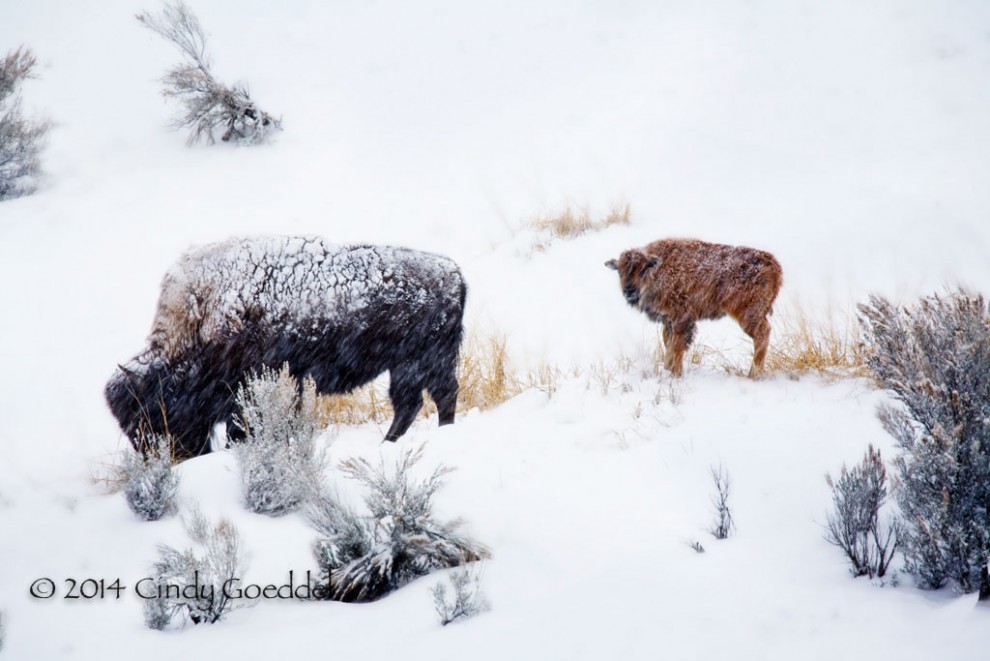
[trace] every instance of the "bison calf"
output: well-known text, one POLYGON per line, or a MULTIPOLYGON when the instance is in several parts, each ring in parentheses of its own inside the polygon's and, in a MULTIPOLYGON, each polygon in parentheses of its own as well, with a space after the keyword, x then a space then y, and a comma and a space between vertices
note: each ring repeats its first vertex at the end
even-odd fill
POLYGON ((642 248, 627 250, 616 260, 607 261, 606 266, 618 271, 623 294, 630 305, 643 311, 650 319, 661 323, 665 352, 663 365, 677 377, 682 373, 683 356, 693 339, 697 320, 717 319, 729 314, 755 342, 751 377, 762 373, 769 340, 770 328, 768 317, 772 312, 772 305, 782 284, 782 269, 773 255, 765 251, 687 239, 666 239, 653 242, 642 248))
POLYGON ((235 396, 241 381, 267 367, 276 369, 286 363, 296 378, 312 377, 320 393, 345 393, 388 371, 394 418, 384 439, 394 441, 406 432, 422 405, 424 388, 437 404, 440 425, 454 421, 458 385, 456 371, 461 338, 466 286, 458 266, 448 258, 404 248, 362 245, 336 246, 317 238, 270 237, 254 239, 236 239, 199 248, 184 254, 164 277, 154 322, 146 350, 116 371, 104 390, 109 407, 134 446, 140 449, 149 434, 170 434, 176 457, 181 459, 208 452, 212 426, 226 421, 229 432, 237 436, 235 396))

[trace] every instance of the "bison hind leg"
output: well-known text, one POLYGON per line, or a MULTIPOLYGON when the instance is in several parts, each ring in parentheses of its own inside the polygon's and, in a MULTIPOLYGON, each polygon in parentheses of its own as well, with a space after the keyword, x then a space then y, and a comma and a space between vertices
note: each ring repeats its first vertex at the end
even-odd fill
POLYGON ((765 316, 755 321, 747 323, 743 326, 743 330, 753 339, 754 347, 753 362, 748 376, 751 378, 756 378, 764 374, 764 364, 769 345, 770 329, 770 325, 765 316))
POLYGON ((393 442, 406 433, 423 405, 423 386, 418 379, 408 377, 400 371, 391 371, 390 379, 389 395, 394 413, 393 420, 384 440, 393 442))
POLYGON ((440 426, 454 423, 458 391, 459 387, 455 376, 452 372, 448 377, 438 381, 428 386, 427 391, 436 404, 438 412, 439 422, 440 426))

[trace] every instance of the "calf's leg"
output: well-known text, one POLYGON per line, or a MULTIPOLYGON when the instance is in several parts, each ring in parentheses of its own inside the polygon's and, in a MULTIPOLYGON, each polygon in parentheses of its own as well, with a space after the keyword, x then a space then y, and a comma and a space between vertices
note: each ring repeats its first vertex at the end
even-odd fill
POLYGON ((769 345, 770 327, 769 321, 764 317, 743 325, 743 330, 753 339, 754 345, 753 363, 749 373, 749 378, 756 378, 764 373, 764 364, 769 345))
POLYGON ((664 363, 667 367, 667 357, 670 352, 673 331, 670 321, 665 318, 662 321, 662 335, 664 351, 664 363))
POLYGON ((693 320, 681 320, 671 325, 670 342, 665 352, 665 367, 676 377, 681 376, 683 371, 683 356, 693 341, 696 325, 693 320))

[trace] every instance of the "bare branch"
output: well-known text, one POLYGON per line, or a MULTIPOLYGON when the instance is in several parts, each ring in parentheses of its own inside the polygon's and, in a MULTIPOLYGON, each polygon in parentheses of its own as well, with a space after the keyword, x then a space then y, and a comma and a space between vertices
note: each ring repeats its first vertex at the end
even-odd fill
POLYGON ((149 29, 176 46, 204 75, 209 76, 210 60, 206 53, 206 38, 198 19, 185 4, 180 1, 173 4, 165 4, 160 15, 144 12, 137 14, 136 19, 149 29))
POLYGON ((709 530, 716 539, 725 539, 731 534, 735 527, 732 515, 728 505, 731 483, 727 470, 722 465, 718 467, 711 467, 710 471, 716 490, 716 495, 711 499, 715 508, 716 518, 709 530))
POLYGON ((33 192, 36 188, 36 180, 41 175, 40 154, 44 147, 47 134, 51 127, 50 121, 28 119, 22 114, 19 86, 23 80, 34 77, 32 72, 36 64, 36 58, 30 50, 22 46, 0 60, 0 200, 12 198, 33 192))
POLYGON ((164 96, 177 98, 185 106, 185 112, 173 121, 173 128, 191 130, 186 144, 193 144, 203 139, 212 145, 215 141, 215 131, 223 131, 221 140, 254 144, 266 141, 274 131, 281 130, 281 120, 257 108, 243 84, 225 85, 216 80, 211 71, 212 62, 206 51, 206 36, 197 18, 185 4, 180 1, 166 5, 160 14, 145 12, 136 15, 136 19, 147 28, 176 46, 185 58, 185 62, 172 68, 162 79, 164 96))
POLYGON ((886 471, 880 452, 870 445, 862 462, 849 470, 844 465, 837 481, 827 475, 826 480, 833 492, 833 509, 827 516, 825 539, 842 550, 850 564, 850 570, 854 576, 884 577, 897 550, 896 526, 880 524, 879 511, 886 498, 886 471))
POLYGON ((0 105, 15 92, 18 85, 25 79, 35 77, 32 72, 36 64, 36 58, 29 48, 22 46, 7 54, 0 65, 0 105))

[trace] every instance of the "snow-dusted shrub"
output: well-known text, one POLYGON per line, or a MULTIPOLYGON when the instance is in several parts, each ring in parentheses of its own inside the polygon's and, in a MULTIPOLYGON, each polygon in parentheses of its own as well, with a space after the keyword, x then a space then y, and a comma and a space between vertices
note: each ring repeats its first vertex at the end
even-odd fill
POLYGON ((435 584, 431 591, 435 609, 443 626, 460 619, 466 619, 490 610, 490 603, 480 587, 480 573, 467 568, 452 570, 449 575, 449 580, 454 592, 454 599, 452 603, 447 597, 447 587, 442 581, 435 584))
POLYGON ((318 491, 324 464, 324 455, 315 448, 318 431, 316 386, 311 378, 304 379, 301 397, 298 382, 289 372, 287 364, 278 372, 268 369, 243 383, 237 395, 237 403, 241 411, 238 423, 246 435, 245 440, 233 447, 239 464, 246 505, 251 511, 276 516, 293 511, 318 491))
POLYGON ((144 520, 151 521, 157 520, 173 509, 175 493, 178 487, 179 477, 173 466, 171 440, 166 436, 154 436, 146 439, 144 454, 130 448, 124 450, 121 465, 121 470, 123 477, 123 490, 128 504, 133 511, 144 520))
POLYGON ((715 488, 715 494, 712 498, 712 502, 715 508, 715 518, 709 529, 712 535, 717 539, 725 539, 731 534, 735 527, 731 511, 728 505, 731 482, 727 471, 723 466, 711 467, 710 471, 715 488))
POLYGON ((186 530, 201 552, 199 556, 193 547, 183 551, 167 546, 159 547, 160 558, 153 566, 153 587, 145 585, 139 589, 144 599, 146 626, 161 631, 176 620, 188 620, 195 624, 219 622, 235 605, 223 585, 242 576, 244 569, 239 534, 230 521, 223 519, 213 525, 196 509, 186 522, 186 530))
POLYGON ((405 450, 390 472, 382 462, 376 467, 362 459, 351 459, 342 463, 344 473, 364 485, 368 489, 363 499, 368 513, 359 513, 340 503, 339 499, 325 492, 310 507, 310 520, 324 536, 315 543, 314 550, 330 599, 349 602, 373 601, 434 570, 455 567, 491 556, 486 547, 457 533, 460 522, 440 523, 433 518, 432 497, 443 485, 442 477, 451 470, 440 465, 426 480, 415 480, 410 471, 421 458, 423 449, 405 450))
POLYGON ((140 23, 177 47, 181 52, 185 61, 171 69, 163 78, 163 96, 180 98, 185 107, 185 113, 174 121, 175 128, 190 129, 188 143, 192 144, 204 139, 212 145, 215 141, 215 132, 222 131, 221 140, 254 144, 264 142, 276 131, 281 129, 281 121, 258 108, 251 98, 245 85, 241 83, 228 86, 216 80, 211 70, 211 60, 206 53, 206 37, 198 19, 184 3, 178 1, 172 4, 165 4, 160 14, 144 12, 135 16, 140 23))
POLYGON ((845 554, 850 564, 850 570, 854 576, 883 577, 889 568, 897 547, 896 526, 890 523, 880 524, 879 511, 887 496, 885 467, 879 451, 870 446, 862 462, 849 469, 843 466, 837 480, 826 474, 826 479, 833 492, 833 510, 828 514, 825 537, 828 542, 840 548, 845 554))
POLYGON ((0 200, 8 199, 35 192, 37 178, 41 175, 40 154, 47 134, 51 126, 49 122, 32 120, 24 116, 21 109, 21 100, 18 93, 20 85, 25 79, 33 77, 32 72, 36 64, 36 58, 29 48, 22 47, 8 53, 0 62, 0 200))
POLYGON ((883 406, 877 414, 902 451, 894 461, 897 473, 894 492, 903 517, 899 543, 906 560, 906 569, 916 576, 921 586, 934 589, 952 581, 963 592, 979 591, 981 599, 990 597, 990 577, 986 566, 990 555, 990 324, 984 299, 961 290, 941 296, 930 296, 909 307, 896 307, 878 295, 859 307, 869 356, 868 364, 875 376, 896 398, 900 406, 883 406))

